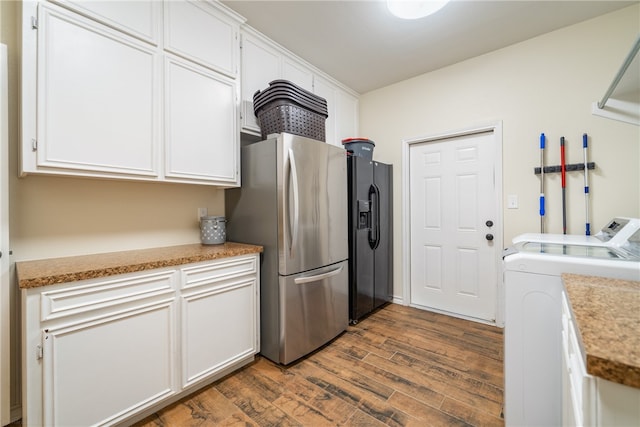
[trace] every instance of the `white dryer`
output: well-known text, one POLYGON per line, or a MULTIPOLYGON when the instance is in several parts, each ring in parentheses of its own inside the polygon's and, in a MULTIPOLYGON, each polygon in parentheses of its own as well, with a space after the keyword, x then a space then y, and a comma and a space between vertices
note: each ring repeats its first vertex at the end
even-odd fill
POLYGON ((562 426, 561 327, 561 293, 563 288, 561 274, 567 273, 635 280, 640 280, 640 219, 616 218, 610 222, 595 236, 582 236, 527 234, 514 238, 514 247, 506 249, 504 259, 505 313, 505 358, 504 362, 505 382, 505 425, 510 426, 562 426))

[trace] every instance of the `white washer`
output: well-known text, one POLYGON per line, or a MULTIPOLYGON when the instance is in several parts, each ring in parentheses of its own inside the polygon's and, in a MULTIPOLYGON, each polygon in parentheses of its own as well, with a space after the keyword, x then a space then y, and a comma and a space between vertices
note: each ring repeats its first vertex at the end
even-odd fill
POLYGON ((505 311, 505 358, 504 362, 505 382, 505 425, 510 426, 562 426, 561 327, 561 294, 563 287, 561 273, 570 273, 640 281, 640 220, 626 221, 625 227, 619 227, 613 236, 600 240, 594 236, 590 240, 583 236, 545 235, 527 234, 514 238, 515 247, 507 250, 504 259, 505 311), (624 242, 607 243, 626 228, 624 242), (631 234, 628 227, 636 227, 631 234))

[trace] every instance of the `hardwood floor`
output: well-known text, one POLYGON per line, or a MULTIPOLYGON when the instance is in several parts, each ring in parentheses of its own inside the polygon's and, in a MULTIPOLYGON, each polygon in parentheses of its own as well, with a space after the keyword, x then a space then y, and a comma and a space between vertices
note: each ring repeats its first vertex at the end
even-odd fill
POLYGON ((501 411, 503 400, 503 334, 500 328, 476 323, 394 304, 390 304, 353 326, 331 343, 305 358, 287 367, 279 366, 260 356, 253 363, 139 422, 136 427, 171 426, 385 426, 504 426, 501 411))

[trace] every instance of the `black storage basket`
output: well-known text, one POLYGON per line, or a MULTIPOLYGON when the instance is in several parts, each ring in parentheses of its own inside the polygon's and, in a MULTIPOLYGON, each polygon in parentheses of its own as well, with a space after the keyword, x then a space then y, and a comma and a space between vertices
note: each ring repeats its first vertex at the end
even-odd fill
POLYGON ((254 93, 254 110, 260 125, 262 138, 266 138, 270 134, 284 132, 290 133, 326 142, 325 127, 325 121, 328 116, 326 100, 299 87, 292 83, 285 80, 270 81, 270 88, 254 93))

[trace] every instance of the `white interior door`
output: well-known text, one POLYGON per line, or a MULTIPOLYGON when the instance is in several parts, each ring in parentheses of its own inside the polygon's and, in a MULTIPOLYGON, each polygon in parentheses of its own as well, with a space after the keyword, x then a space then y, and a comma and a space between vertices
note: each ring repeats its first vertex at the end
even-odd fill
POLYGON ((497 188, 500 184, 495 182, 496 156, 496 133, 492 130, 477 133, 456 135, 431 141, 415 143, 409 146, 410 242, 410 304, 416 306, 492 322, 496 320, 498 257, 501 251, 498 217, 497 188))

